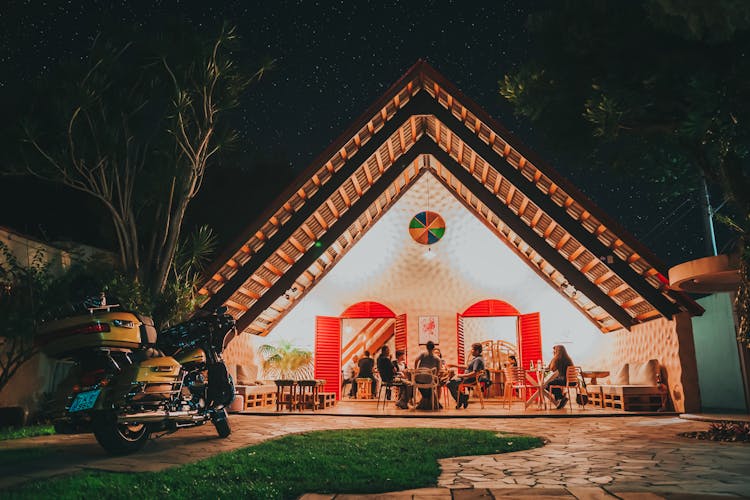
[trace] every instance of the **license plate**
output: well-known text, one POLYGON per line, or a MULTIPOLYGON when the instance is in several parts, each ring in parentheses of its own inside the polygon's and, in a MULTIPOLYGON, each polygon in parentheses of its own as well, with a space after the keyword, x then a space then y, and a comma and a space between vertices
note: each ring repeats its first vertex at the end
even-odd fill
POLYGON ((99 388, 95 390, 83 392, 78 394, 69 408, 69 412, 75 412, 87 410, 93 408, 96 402, 101 391, 99 388))

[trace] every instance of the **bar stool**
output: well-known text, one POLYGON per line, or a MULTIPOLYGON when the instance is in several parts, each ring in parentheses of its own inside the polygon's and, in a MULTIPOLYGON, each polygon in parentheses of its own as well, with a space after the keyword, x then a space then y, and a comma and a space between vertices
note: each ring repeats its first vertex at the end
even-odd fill
POLYGON ((357 398, 366 399, 373 399, 372 386, 373 380, 369 378, 356 378, 357 388, 357 398))
POLYGON ((292 380, 274 380, 277 387, 276 398, 276 411, 279 412, 283 406, 288 405, 289 411, 291 412, 297 403, 296 400, 296 381, 292 380), (284 395, 288 395, 288 399, 285 401, 284 395))
POLYGON ((318 389, 319 385, 317 380, 301 380, 297 382, 299 388, 298 399, 298 409, 301 411, 306 407, 307 401, 309 398, 311 402, 311 407, 314 412, 319 405, 318 389))

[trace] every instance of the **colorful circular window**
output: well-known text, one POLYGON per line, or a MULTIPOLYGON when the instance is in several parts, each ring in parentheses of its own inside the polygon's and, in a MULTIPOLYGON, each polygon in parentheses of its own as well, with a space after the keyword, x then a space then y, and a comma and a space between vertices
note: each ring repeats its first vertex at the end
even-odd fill
POLYGON ((412 238, 417 242, 421 244, 428 245, 435 243, 441 239, 445 232, 445 221, 439 214, 429 211, 424 211, 415 215, 411 220, 409 224, 409 231, 412 238))

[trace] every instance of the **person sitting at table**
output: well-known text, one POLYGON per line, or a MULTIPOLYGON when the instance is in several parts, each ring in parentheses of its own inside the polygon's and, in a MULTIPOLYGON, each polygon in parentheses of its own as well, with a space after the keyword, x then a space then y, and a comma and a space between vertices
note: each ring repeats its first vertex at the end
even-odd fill
MULTIPOLYGON (((364 350, 364 356, 358 361, 358 365, 359 373, 357 378, 368 378, 372 380, 371 385, 372 383, 371 393, 374 394, 376 393, 376 380, 374 376, 373 370, 375 365, 374 361, 370 356, 369 350, 364 350)), ((356 396, 356 390, 355 393, 356 396)))
POLYGON ((408 405, 413 395, 413 388, 408 381, 406 374, 407 367, 405 359, 405 352, 402 350, 396 350, 396 358, 393 362, 394 369, 396 374, 394 378, 394 382, 399 385, 399 398, 395 405, 401 409, 408 409, 408 405))
MULTIPOLYGON (((381 353, 377 360, 377 367, 380 377, 381 383, 390 384, 394 384, 396 373, 393 362, 390 358, 390 351, 388 345, 383 345, 381 349, 381 353)), ((391 400, 391 389, 389 385, 386 389, 385 400, 391 400)))
POLYGON ((480 374, 485 368, 484 361, 482 355, 482 345, 479 343, 473 343, 471 347, 471 358, 465 367, 458 365, 448 365, 449 367, 464 368, 464 372, 457 377, 449 381, 447 386, 452 396, 456 402, 456 409, 468 407, 468 394, 458 394, 458 388, 461 383, 473 383, 480 374))
POLYGON ((357 364, 358 364, 359 356, 355 354, 342 368, 342 382, 341 387, 342 393, 347 383, 352 385, 349 391, 349 397, 354 397, 356 390, 356 379, 358 367, 357 364))
POLYGON ((573 366, 573 362, 563 345, 555 345, 553 348, 553 357, 549 364, 548 369, 552 374, 550 380, 545 384, 545 388, 548 389, 551 385, 556 387, 552 387, 551 391, 557 403, 555 408, 562 409, 567 404, 568 398, 563 395, 561 386, 567 385, 566 375, 568 366, 573 366))
POLYGON ((436 356, 440 361, 440 371, 445 371, 446 367, 446 363, 442 356, 440 349, 436 347, 433 352, 434 356, 436 356))
POLYGON ((402 378, 406 378, 405 373, 408 367, 405 360, 406 358, 404 350, 397 350, 395 354, 396 359, 393 362, 395 370, 398 376, 402 378))
MULTIPOLYGON (((422 368, 433 369, 437 373, 440 369, 440 359, 434 355, 435 345, 433 341, 428 341, 426 345, 427 351, 418 356, 415 362, 415 368, 422 368)), ((434 396, 432 390, 420 388, 420 391, 422 398, 417 408, 427 410, 433 407, 427 402, 431 401, 434 396)), ((442 406, 438 401, 437 407, 442 410, 442 406)))

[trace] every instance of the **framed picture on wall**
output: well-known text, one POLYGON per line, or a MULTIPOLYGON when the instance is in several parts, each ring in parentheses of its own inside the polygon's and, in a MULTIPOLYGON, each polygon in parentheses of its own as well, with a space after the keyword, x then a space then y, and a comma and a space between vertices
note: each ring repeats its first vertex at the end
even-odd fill
POLYGON ((419 316, 418 321, 419 344, 423 345, 430 341, 437 345, 439 344, 438 320, 438 316, 419 316))

